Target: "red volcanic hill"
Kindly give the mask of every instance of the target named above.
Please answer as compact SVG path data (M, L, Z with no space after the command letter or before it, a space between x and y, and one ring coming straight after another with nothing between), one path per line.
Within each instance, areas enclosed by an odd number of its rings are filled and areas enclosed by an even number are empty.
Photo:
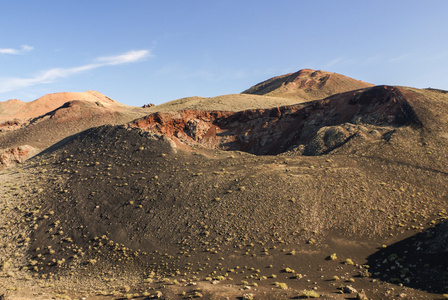
M83 93L57 93L46 95L32 102L24 102L17 100L11 100L0 103L0 168L24 160L66 137L90 128L107 124L117 125L125 123L148 114L146 109L124 105L96 91L88 91Z
M339 74L319 70L303 69L299 71L271 78L256 85L242 92L244 94L249 94L273 96L278 97L299 99L305 101L320 99L339 93L370 87L374 85Z
M15 119L24 120L40 116L61 106L65 103L70 101L77 100L88 102L97 102L109 107L121 107L123 105L96 91L88 91L84 92L65 92L49 94L31 102L25 102L15 99L9 100L5 102L0 102L0 123L1 123Z

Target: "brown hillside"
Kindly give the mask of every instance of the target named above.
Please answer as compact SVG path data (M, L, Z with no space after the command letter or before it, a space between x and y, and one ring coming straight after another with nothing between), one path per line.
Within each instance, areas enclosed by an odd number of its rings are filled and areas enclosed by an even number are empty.
M244 94L253 94L296 99L299 102L322 99L335 94L374 86L368 83L350 78L340 74L317 70L303 69L297 72L279 76L264 81L242 92Z
M61 106L67 102L77 100L91 102L97 102L104 106L111 108L115 107L115 108L123 106L123 105L96 91L87 91L82 93L72 92L65 92L49 94L31 102L23 102L15 99L4 102L0 102L0 124L14 119L25 120L35 118L54 110Z
M142 299L145 289L150 295L174 299L200 296L211 299L248 297L249 292L258 299L283 299L300 298L304 290L315 290L325 299L361 298L363 293L371 299L441 299L446 285L446 260L427 260L422 266L415 260L406 260L406 255L395 243L414 235L424 250L444 256L446 235L443 230L434 231L433 239L423 238L416 234L447 219L448 153L446 149L448 109L448 97L446 93L398 87L381 86L332 96L326 99L293 106L237 112L227 111L156 113L122 126L102 126L68 137L18 168L7 173L12 179L3 188L6 199L1 205L4 226L0 228L4 243L12 246L1 249L3 257L8 257L9 275L0 281L5 287L12 278L41 278L21 283L53 282L55 291L69 288L68 294L79 298L81 294L101 293L116 299L133 297L136 292ZM431 283L418 277L432 273ZM423 273L416 272L414 265L425 269ZM390 259L389 246L395 255ZM417 246L409 254L418 253Z
M9 120L13 120L15 118L19 111L20 111L26 106L26 102L21 101L16 99L12 99L4 102L0 102L0 123L2 123Z
M150 112L166 112L186 110L224 111L241 111L251 109L257 109L261 108L264 109L287 105L291 105L297 103L297 99L285 98L246 94L230 94L228 95L224 95L206 98L202 97L187 97L171 101L152 107L147 110Z
M275 77L254 86L240 94L233 94L207 98L201 97L188 97L175 100L152 107L147 111L154 112L167 112L184 110L231 111L241 111L251 109L264 109L295 104L312 100L322 99L334 94L360 89L373 86L373 85L338 74L334 73L305 69L298 72Z
M66 101L55 107L49 106L58 94L44 96L31 104L15 101L1 102L0 161L4 164L22 163L0 173L0 299L82 299L95 300L128 299L297 299L311 297L312 290L323 299L446 299L447 288L448 152L448 92L389 86L372 86L337 74L303 69L296 73L274 78L252 88L254 94L228 95L209 98L191 97L148 108L139 108L122 105L96 92L76 93L61 94ZM42 150L39 154L23 162L25 158Z
M0 124L0 168L25 160L64 138L92 127L108 124L123 124L148 113L146 109L124 105L97 92L88 91L84 93L62 93L50 94L28 103L13 101L2 102L2 120L7 120ZM9 110L17 103L21 103L18 108ZM28 147L29 151L18 151L24 147ZM14 153L22 153L23 156L11 155Z
M379 86L371 88L343 93L324 99L295 105L269 109L248 110L239 112L219 111L194 111L186 110L178 112L155 113L133 121L128 126L164 134L168 136L178 143L189 145L200 145L208 148L226 150L238 150L256 154L277 154L289 151L298 151L306 155L316 155L329 153L354 138L361 138L373 145L385 140L400 127L407 126L436 130L443 132L448 126L446 119L440 118L438 122L434 122L434 112L447 110L446 102L436 102L427 98L424 91L386 86ZM430 108L430 100L438 109Z

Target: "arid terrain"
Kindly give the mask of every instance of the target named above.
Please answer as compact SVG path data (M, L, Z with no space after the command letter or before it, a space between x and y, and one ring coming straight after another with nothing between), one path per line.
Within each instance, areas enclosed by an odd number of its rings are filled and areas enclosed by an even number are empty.
M448 91L392 86L376 86L338 74L306 69L295 73L276 77L255 85L242 93L208 98L192 97L144 108L123 105L97 92L51 94L29 103L12 100L0 103L0 293L4 299L284 299L316 298L327 299L448 299L448 147Z

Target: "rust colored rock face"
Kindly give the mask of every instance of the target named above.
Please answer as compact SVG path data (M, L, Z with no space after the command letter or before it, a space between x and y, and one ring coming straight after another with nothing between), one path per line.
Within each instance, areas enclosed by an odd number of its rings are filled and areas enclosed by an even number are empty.
M128 127L138 127L144 130L165 134L172 139L179 145L199 145L209 148L227 150L237 150L259 155L269 155L278 154L297 147L301 145L308 146L319 133L327 140L328 150L350 136L351 126L339 127L344 124L368 124L376 126L390 126L421 125L415 113L399 88L386 86L378 86L371 88L339 94L325 99L301 104L270 109L259 109L237 112L215 111L192 111L188 110L172 113L155 113L129 123ZM314 155L315 151L308 150L308 155ZM340 126L331 130L321 128Z
M4 132L12 130L16 130L16 129L20 128L23 123L21 120L16 119L12 120L6 121L2 123L0 123L0 132Z
M9 166L24 162L27 159L36 154L38 150L28 145L25 145L14 148L0 150L0 169L2 169Z

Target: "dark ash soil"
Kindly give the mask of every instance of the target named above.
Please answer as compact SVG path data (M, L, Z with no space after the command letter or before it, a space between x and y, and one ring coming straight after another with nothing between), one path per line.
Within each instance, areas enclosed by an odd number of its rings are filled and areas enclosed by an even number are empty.
M158 298L173 299L197 298L216 299L260 299L283 299L300 298L304 292L316 291L324 299L362 299L364 294L370 299L444 299L447 292L446 230L448 187L446 139L446 100L434 91L418 92L407 89L404 93L421 125L393 124L346 123L333 125L360 132L338 146L310 157L295 149L276 155L255 155L238 151L224 151L191 144L180 147L163 135L124 126L100 126L66 138L17 168L1 173L3 200L1 204L2 255L0 289L9 297L47 298L132 299ZM372 139L360 133L373 131L373 125L389 134ZM434 101L439 111L430 110L424 101ZM319 145L318 133L313 141ZM415 92L419 97L409 98Z

